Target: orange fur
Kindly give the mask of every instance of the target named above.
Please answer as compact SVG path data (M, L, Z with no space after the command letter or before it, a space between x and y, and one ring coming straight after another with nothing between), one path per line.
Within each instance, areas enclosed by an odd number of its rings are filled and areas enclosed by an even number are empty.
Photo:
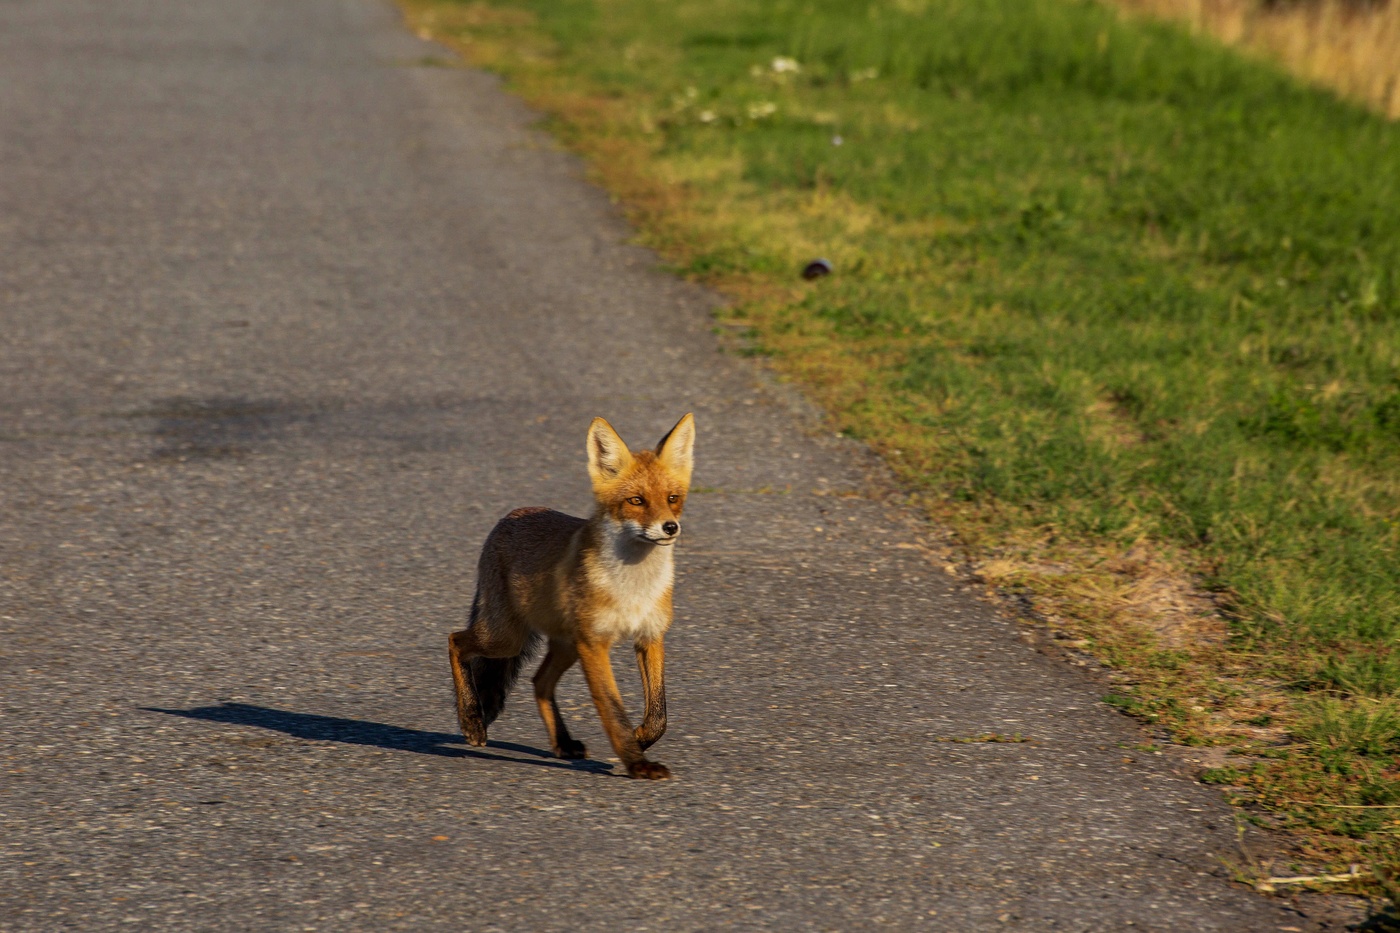
M667 768L644 758L643 750L659 739L666 729L662 641L672 619L673 552L693 466L694 418L687 413L653 450L630 451L605 419L595 418L587 435L588 466L595 498L594 515L586 520L543 508L516 509L499 522L488 536L479 561L477 587L468 628L449 637L449 652L462 731L471 744L485 745L486 730L499 711L519 669L539 640L547 640L550 649L534 678L536 700L556 754L568 758L584 757L587 749L569 735L553 696L556 682L578 659L612 746L633 778L669 778ZM634 730L627 717L611 669L609 652L614 642L633 640L645 695L643 726Z

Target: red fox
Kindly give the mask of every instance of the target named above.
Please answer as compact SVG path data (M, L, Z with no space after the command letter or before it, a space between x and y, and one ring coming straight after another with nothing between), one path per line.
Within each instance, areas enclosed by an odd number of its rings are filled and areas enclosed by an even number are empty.
M586 746L570 737L555 699L555 687L562 674L578 660L612 747L632 778L667 779L669 769L644 757L644 751L662 737L666 727L662 640L672 621L673 553L693 467L694 417L686 413L654 449L632 452L606 420L594 418L587 436L588 468L597 507L587 520L542 507L520 508L506 515L487 536L479 561L477 586L466 629L449 635L449 652L461 728L468 743L481 747L519 672L545 639L549 650L533 679L536 700L556 756L567 759L586 758ZM625 712L610 664L609 648L623 638L633 639L645 700L642 724L634 730Z

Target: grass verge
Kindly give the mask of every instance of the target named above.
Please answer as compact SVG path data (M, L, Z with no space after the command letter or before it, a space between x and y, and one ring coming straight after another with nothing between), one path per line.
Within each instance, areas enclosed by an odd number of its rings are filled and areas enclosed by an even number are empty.
M507 76L620 199L647 240L681 270L734 296L731 317L845 429L881 451L931 516L951 529L989 582L1028 594L1039 612L1121 673L1111 703L1160 726L1178 743L1223 745L1234 754L1205 778L1225 786L1250 819L1297 833L1297 873L1367 862L1383 880L1400 864L1400 656L1400 174L1400 127L1170 25L1126 19L1081 0L882 0L858 5L839 0L492 0L402 0L413 25ZM814 255L831 259L835 275L803 283L795 272Z

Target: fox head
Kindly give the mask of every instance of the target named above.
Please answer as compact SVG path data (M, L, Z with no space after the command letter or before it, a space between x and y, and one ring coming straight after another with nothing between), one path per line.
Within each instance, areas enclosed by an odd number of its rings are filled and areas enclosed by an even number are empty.
M595 497L601 511L627 538L660 546L672 546L680 532L679 518L684 506L692 470L695 429L693 416L687 413L661 440L654 450L631 451L607 421L596 417L590 426L587 443L589 472Z

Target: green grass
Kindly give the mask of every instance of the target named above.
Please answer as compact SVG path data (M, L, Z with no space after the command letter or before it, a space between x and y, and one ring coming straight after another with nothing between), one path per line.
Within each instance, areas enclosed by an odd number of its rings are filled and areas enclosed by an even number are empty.
M562 137L596 159L604 181L619 191L653 241L686 272L732 291L758 345L830 409L843 427L883 450L935 515L957 528L974 557L1020 561L1014 582L1084 618L1101 656L1151 675L1114 702L1175 729L1185 741L1234 741L1258 763L1214 772L1215 781L1239 780L1243 800L1316 837L1307 855L1354 858L1353 838L1381 861L1396 811L1328 808L1400 801L1400 552L1400 127L1172 27L1125 19L1078 0L675 0L662 4L628 0L404 0L421 23L460 43L554 113ZM1109 560L1133 548L1212 591L1230 620L1227 644L1164 652L1149 635L1126 635L1092 580L1144 573ZM796 283L796 269L815 254L831 258L837 274L809 285ZM1250 741L1245 725L1286 727L1289 738Z

